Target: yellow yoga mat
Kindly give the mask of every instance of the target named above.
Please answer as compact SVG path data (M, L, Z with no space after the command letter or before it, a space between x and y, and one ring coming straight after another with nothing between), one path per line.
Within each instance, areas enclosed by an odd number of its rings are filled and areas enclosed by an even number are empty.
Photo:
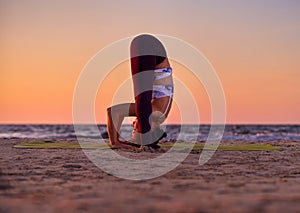
M107 145L90 143L81 144L65 142L23 142L21 143L13 146L14 148L33 149L104 149L111 148ZM271 151L275 150L278 151L282 151L283 149L279 147L268 144L243 144L239 145L221 145L217 147L217 150L232 151ZM172 148L174 145L174 148L182 149L187 148L193 148L193 150L200 150L204 149L204 145L198 144L192 145L194 144L180 143L178 144L157 144L160 146L164 148ZM205 150L214 150L214 147L208 147L205 147Z

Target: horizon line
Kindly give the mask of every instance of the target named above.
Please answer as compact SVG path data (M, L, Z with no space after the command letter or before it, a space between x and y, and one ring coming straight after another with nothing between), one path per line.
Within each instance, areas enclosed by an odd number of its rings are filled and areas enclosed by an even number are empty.
M214 124L208 123L199 123L201 124L193 123L184 123L186 124L175 123L163 124L167 126L174 125L213 125L251 125L300 125L300 121L299 123L288 123L284 122L280 123L248 123L244 122L246 123L218 123ZM79 124L67 123L0 123L0 125L94 125L96 124L90 123L83 123ZM104 123L97 123L96 125L101 125L105 126L108 124ZM127 123L121 125L130 125L131 127L131 124Z

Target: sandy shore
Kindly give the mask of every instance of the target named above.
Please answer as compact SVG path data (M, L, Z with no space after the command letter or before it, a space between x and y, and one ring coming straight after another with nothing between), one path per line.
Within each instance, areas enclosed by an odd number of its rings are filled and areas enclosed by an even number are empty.
M146 181L131 181L116 178L101 171L87 158L81 149L43 149L37 150L12 148L12 145L25 141L42 141L35 139L1 139L0 154L1 163L0 186L0 212L131 212L266 212L300 212L300 142L286 141L269 142L285 149L282 151L217 151L211 160L203 166L198 165L199 154L193 153L178 167L174 170L161 177ZM129 153L136 158L154 155L156 153L143 152L141 153ZM237 144L242 142L221 142L223 143ZM75 142L75 139L67 139L71 142Z

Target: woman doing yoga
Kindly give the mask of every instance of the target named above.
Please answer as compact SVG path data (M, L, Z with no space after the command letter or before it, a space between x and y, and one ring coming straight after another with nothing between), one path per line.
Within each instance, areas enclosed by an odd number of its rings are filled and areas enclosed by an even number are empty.
M173 86L172 69L170 66L165 49L161 42L152 35L143 34L134 38L131 43L130 47L131 67L131 71L133 82L135 99L135 103L125 103L112 106L107 109L107 126L110 145L113 148L128 148L128 142L120 140L119 130L125 116L136 116L136 119L133 123L134 128L133 137L140 145L149 145L156 144L162 136L163 131L159 128L166 118L169 112L171 107L174 88Z

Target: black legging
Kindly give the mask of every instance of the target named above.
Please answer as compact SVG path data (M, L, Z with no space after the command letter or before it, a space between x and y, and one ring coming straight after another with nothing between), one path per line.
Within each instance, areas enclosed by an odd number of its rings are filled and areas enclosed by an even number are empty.
M137 118L138 122L138 130L140 133L144 133L148 132L151 128L151 120L150 116L152 112L152 107L151 103L152 95L154 68L155 70L156 65L160 63L167 57L165 49L159 40L154 37L150 35L140 35L135 37L131 43L130 49L131 59L131 68L132 76L139 73L141 74L141 78L133 78L134 89L135 93L136 113ZM149 88L149 90L145 91L145 88ZM141 73L144 71L149 71L147 72Z

